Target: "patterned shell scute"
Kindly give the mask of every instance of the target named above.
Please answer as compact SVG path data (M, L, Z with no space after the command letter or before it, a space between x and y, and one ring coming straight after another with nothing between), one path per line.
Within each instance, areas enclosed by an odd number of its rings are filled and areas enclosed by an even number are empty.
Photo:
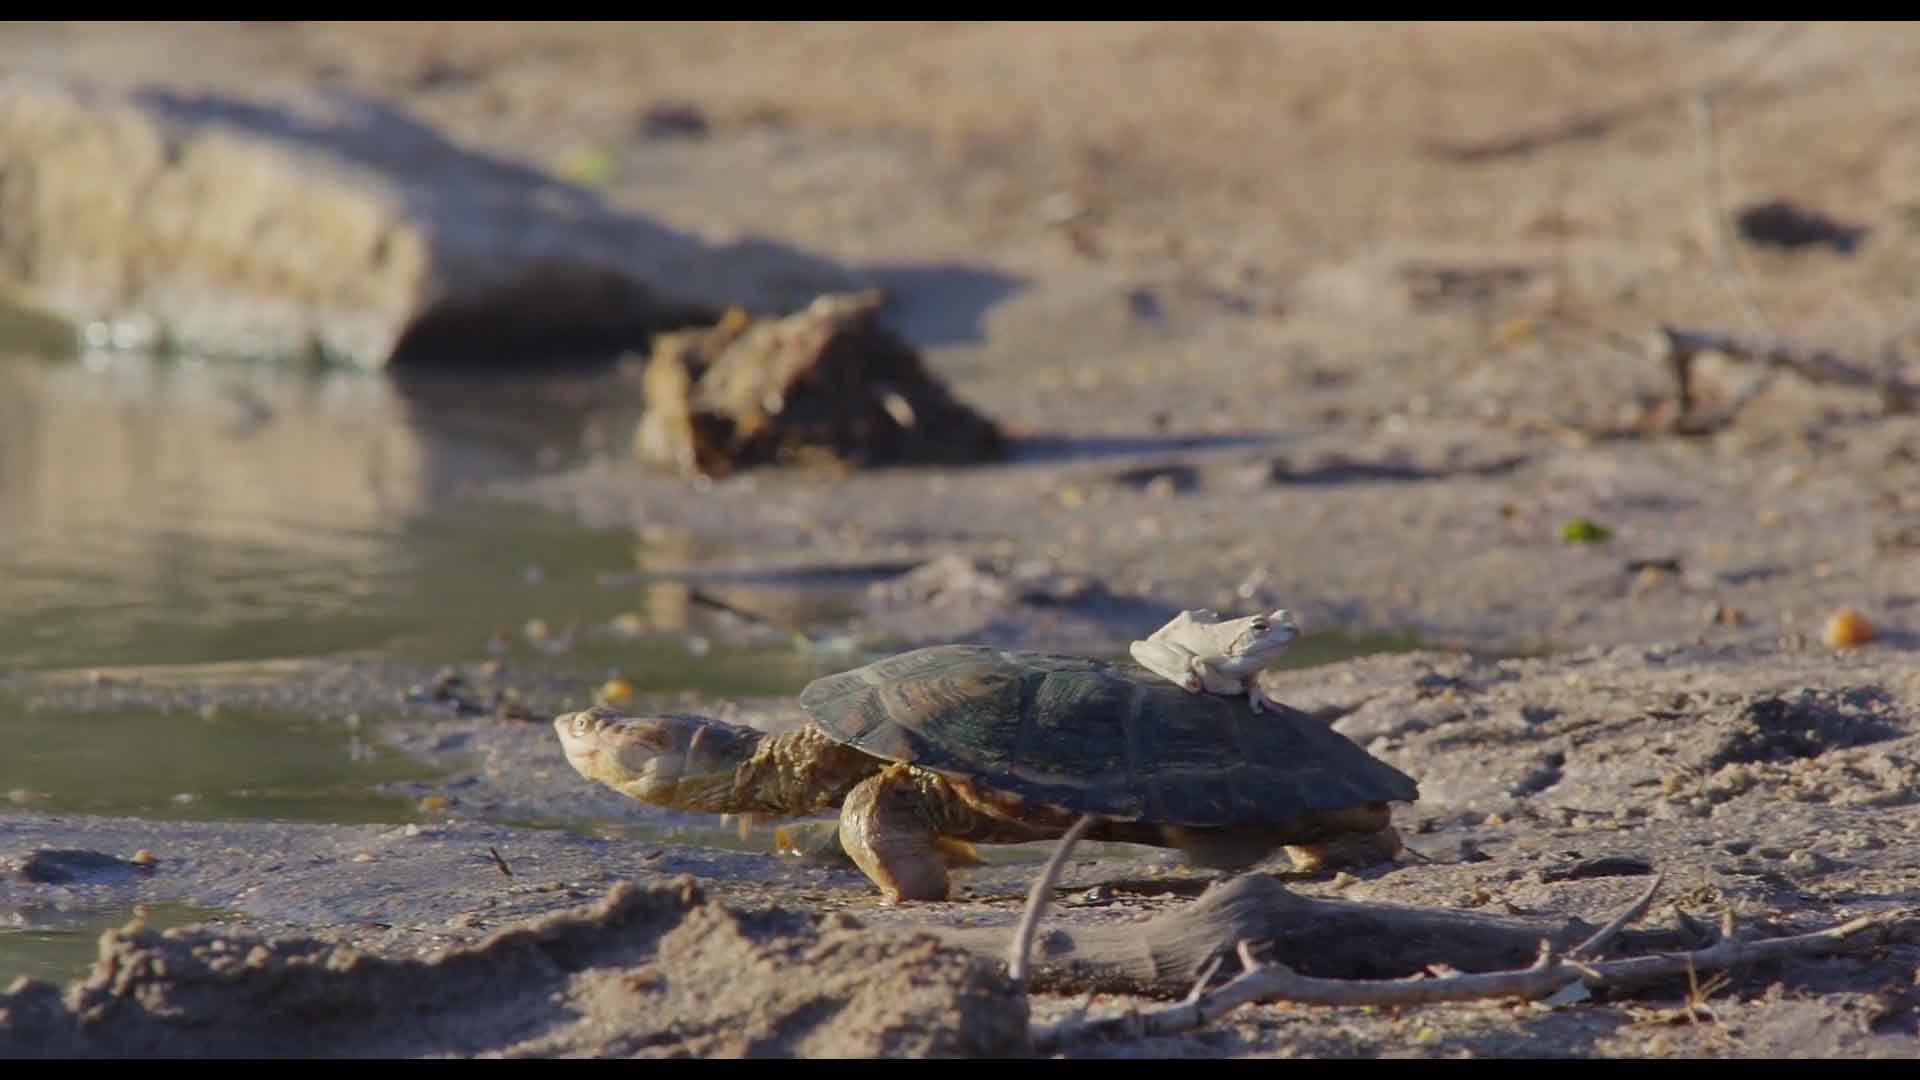
M1253 715L1245 698L1191 694L1141 668L1078 658L968 646L940 646L904 653L852 671L817 680L802 692L800 701L827 734L879 757L909 762L1036 802L1119 819L1202 826L1260 824L1310 811L1417 798L1413 780L1373 758L1322 722L1293 710Z

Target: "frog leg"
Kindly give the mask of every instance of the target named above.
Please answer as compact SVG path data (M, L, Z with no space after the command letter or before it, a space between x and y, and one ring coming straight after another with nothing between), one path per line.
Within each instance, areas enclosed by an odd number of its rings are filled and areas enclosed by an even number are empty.
M1246 681L1247 690L1251 711L1257 714L1266 711L1278 712L1284 707L1282 703L1268 695L1260 686L1256 677L1250 677Z
M1130 647L1130 653L1137 662L1149 670L1175 683L1191 693L1201 693L1201 680L1195 669L1198 659L1198 654L1175 643L1148 639L1134 641Z

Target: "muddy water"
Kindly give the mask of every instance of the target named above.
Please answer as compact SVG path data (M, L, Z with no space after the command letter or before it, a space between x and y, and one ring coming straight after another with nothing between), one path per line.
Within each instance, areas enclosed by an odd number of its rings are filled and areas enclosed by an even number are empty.
M97 952L99 935L138 919L154 930L218 921L221 911L174 903L131 904L107 903L59 908L53 907L0 908L0 987L21 976L63 984L85 971Z
M751 655L704 649L688 587L625 581L659 559L626 531L593 531L523 507L475 501L468 492L477 481L563 464L588 451L602 389L586 379L400 381L358 372L204 363L104 351L73 357L0 356L0 612L0 670L178 666L357 653L435 665L480 659L504 647L522 667L547 663L598 678L616 669L643 687L748 695L789 692L821 672L818 661L787 646ZM405 820L405 808L370 794L376 784L416 775L335 717L125 714L53 719L0 698L0 793L65 810L150 816L279 817L336 821Z
M119 815L155 819L269 819L363 823L413 821L411 801L377 794L374 785L427 777L428 771L382 745L361 718L313 718L223 708L174 712L123 711L75 717L62 712L36 712L0 701L10 752L0 758L0 790L11 803L46 812Z

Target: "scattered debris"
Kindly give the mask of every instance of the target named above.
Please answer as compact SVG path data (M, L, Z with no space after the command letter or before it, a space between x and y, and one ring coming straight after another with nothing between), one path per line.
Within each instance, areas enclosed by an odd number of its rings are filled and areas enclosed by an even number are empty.
M1603 543L1610 539L1613 534L1611 529L1585 518L1575 517L1564 522L1560 531L1560 537L1563 542L1569 544L1588 544Z
M1852 254L1871 230L1866 226L1843 224L1818 211L1798 206L1786 200L1775 200L1743 207L1734 217L1740 237L1756 245L1794 249L1824 245L1841 254Z
M1540 882L1548 883L1618 876L1642 876L1654 873L1652 863L1644 858L1629 856L1612 856L1581 860L1569 864L1544 869L1538 872Z
M640 117L638 126L641 137L652 139L679 138L699 139L710 134L710 125L703 111L692 103L677 101L659 101L647 108Z
M1466 266L1410 264L1401 269L1412 306L1417 310L1430 310L1458 306L1486 306L1502 295L1530 285L1541 272L1537 267L1516 265Z
M717 478L754 465L822 463L848 467L902 463L970 463L997 459L1003 451L1004 436L992 422L958 401L927 372L916 351L878 324L879 293L823 296L805 310L788 318L757 320L734 308L713 328L662 335L642 376L647 407L633 444L638 458L688 474Z

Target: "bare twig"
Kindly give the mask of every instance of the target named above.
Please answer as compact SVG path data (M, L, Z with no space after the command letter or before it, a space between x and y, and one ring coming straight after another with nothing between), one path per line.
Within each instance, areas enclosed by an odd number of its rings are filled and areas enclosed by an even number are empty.
M1629 908L1609 922L1593 935L1569 952L1569 958L1576 960L1597 959L1605 947L1623 929L1646 913L1663 881L1662 876L1656 875L1653 881L1640 898Z
M1093 815L1082 815L1061 838L1054 852L1030 891L1027 904L1009 951L1008 972L1016 986L1024 989L1030 968L1030 951L1039 921L1071 851L1093 822Z
M1604 137L1618 126L1671 107L1675 102L1689 98L1729 96L1743 88L1760 66L1806 26L1790 22L1778 28L1745 57L1730 66L1726 72L1689 88L1668 89L1611 107L1582 107L1542 125L1479 139L1428 139L1423 142L1424 151L1439 157L1464 163L1477 163L1524 155L1549 146Z
M1714 113L1715 99L1740 87L1773 53L1801 30L1798 24L1786 24L1764 41L1746 60L1713 85L1704 88L1690 100L1710 219L1715 277L1752 332L1775 336L1774 330L1752 298L1750 271L1740 259L1734 239L1734 225L1724 197L1723 168ZM1755 377L1739 392L1727 414L1728 418L1772 385L1778 370L1767 370Z
M1124 1032L1158 1036L1194 1030L1249 1002L1283 1001L1334 1006L1403 1006L1502 998L1542 999L1578 981L1593 989L1618 989L1655 979L1703 971L1723 971L1736 965L1795 956L1829 955L1878 946L1896 934L1904 938L1920 937L1920 908L1868 915L1822 931L1758 941L1741 941L1733 937L1694 952L1572 964L1560 958L1546 941L1535 963L1523 970L1374 981L1320 979L1302 976L1281 965L1254 965L1225 985L1194 1000L1149 1010L1035 1028L1031 1038L1042 1053L1084 1037ZM1242 963L1253 961L1248 949L1241 948Z
M1691 416L1695 402L1692 385L1693 360L1700 352L1716 352L1733 360L1765 364L1770 370L1786 370L1811 383L1842 386L1879 393L1884 408L1891 413L1909 412L1920 403L1920 387L1900 379L1892 370L1878 371L1828 350L1803 348L1773 337L1755 338L1720 331L1662 326L1667 361L1675 376L1679 401L1676 423L1707 430L1729 421L1755 394L1754 383L1741 390L1710 424Z
M488 851L497 867L503 875L510 877L514 876L507 862L498 852L494 847L489 846Z
M1692 98L1692 111L1695 127L1696 145L1701 166L1713 241L1713 263L1716 279L1748 324L1750 331L1772 335L1773 331L1753 301L1749 289L1750 276L1738 257L1733 241L1734 227L1724 199L1721 161L1713 112L1713 93L1704 91Z
M1191 1002L1199 999L1208 983L1224 963L1225 955L1216 955L1202 971L1196 979L1189 993L1183 1000Z

